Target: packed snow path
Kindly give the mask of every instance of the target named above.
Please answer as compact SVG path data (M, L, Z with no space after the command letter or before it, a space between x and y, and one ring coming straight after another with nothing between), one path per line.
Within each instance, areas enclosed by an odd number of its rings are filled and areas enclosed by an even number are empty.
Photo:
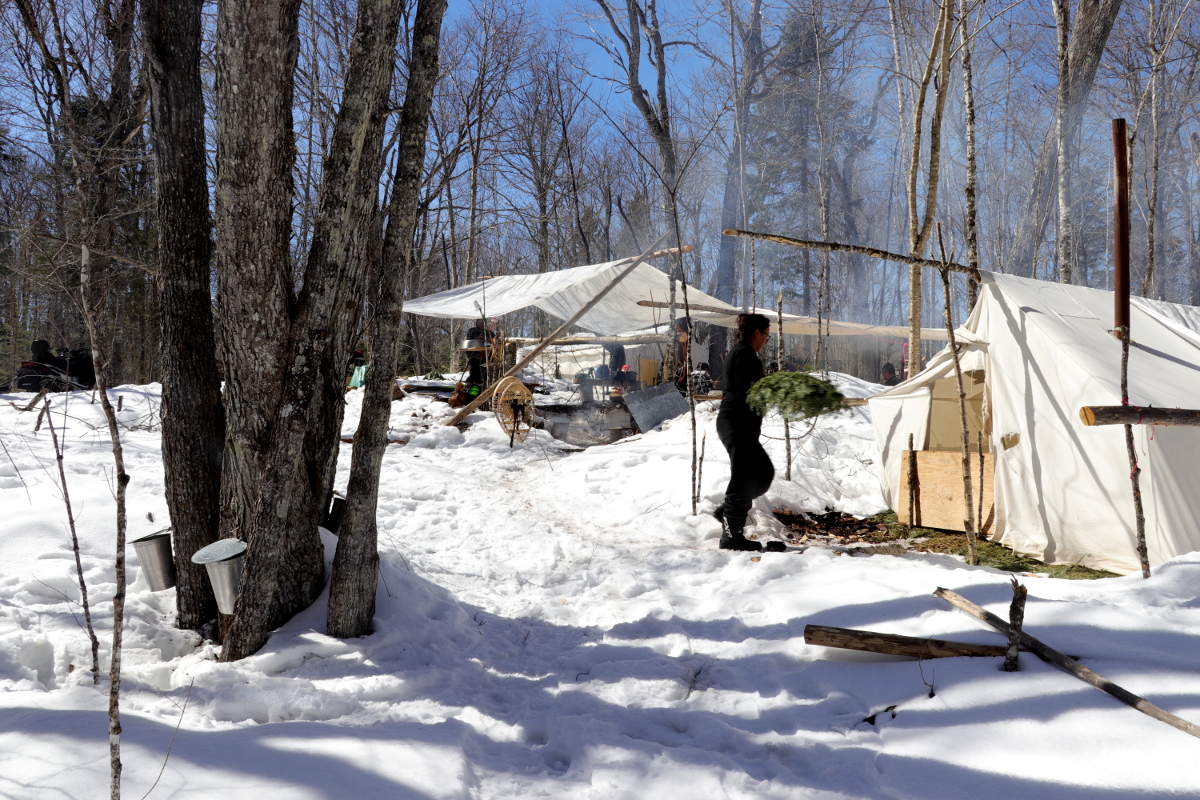
M140 798L151 787L176 736L153 798L491 798L526 797L617 798L1113 798L1199 795L1193 766L1200 744L1025 654L1019 674L1000 673L998 659L952 659L924 663L806 646L801 632L812 623L993 643L1000 637L930 595L944 585L1004 616L1010 575L934 555L847 557L819 548L753 557L716 550L717 523L704 513L720 495L728 470L708 406L697 412L704 456L702 514L690 516L691 427L686 417L638 438L573 454L540 431L513 449L489 415L477 414L466 433L441 426L446 406L413 397L393 405L392 437L408 443L387 449L379 509L381 568L375 633L347 642L324 635L325 596L278 631L259 654L235 664L218 664L214 645L172 627L173 592L150 593L132 552L122 704L125 797ZM5 502L0 567L0 797L91 798L104 794L108 781L106 679L94 688L48 429L6 403L26 396L0 396L0 494ZM1200 722L1200 557L1188 556L1157 569L1154 577L1071 583L1029 576L1028 629L1107 677L1188 719ZM879 510L874 443L865 410L823 420L797 449L793 483L779 478L753 519L762 537L772 537L770 506L869 513ZM99 409L80 394L54 397L56 426L66 422L67 468L106 671L113 587L111 456ZM155 411L159 387L122 387L132 539L166 525ZM345 431L353 432L359 395L351 394ZM782 442L769 439L772 456L782 466ZM871 387L846 380L848 393L865 394ZM326 534L327 559L337 541Z

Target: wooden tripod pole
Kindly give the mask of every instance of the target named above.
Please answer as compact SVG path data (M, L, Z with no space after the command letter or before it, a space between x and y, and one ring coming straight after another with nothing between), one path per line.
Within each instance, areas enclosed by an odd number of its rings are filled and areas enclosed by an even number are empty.
M487 387L470 403L462 408L444 424L451 426L458 424L492 396L501 380L516 375L536 358L543 350L561 337L607 295L615 286L632 272L640 264L655 255L657 247L668 238L669 233L664 233L643 253L635 258L608 284L588 302L511 368L498 380Z

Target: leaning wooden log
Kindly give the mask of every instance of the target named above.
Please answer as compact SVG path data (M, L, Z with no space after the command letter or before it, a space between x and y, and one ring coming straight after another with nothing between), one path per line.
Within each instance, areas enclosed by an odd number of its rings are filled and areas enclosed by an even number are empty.
M633 259L611 281L544 340L533 348L528 354L507 371L496 381L487 387L470 403L462 408L444 424L451 426L457 425L492 396L503 379L516 375L529 364L547 347L561 337L596 305L619 283L645 261L655 255L657 246L667 239L670 233L664 233L653 243L649 249Z
M976 281L981 281L979 270L954 262L944 262L903 255L870 247L823 241L802 240L784 236L736 229L724 229L723 235L756 239L812 249L859 254L890 261L929 268L946 269L968 275Z
M804 638L806 644L908 657L925 658L970 657L1004 657L1007 649L1002 646L967 643L936 639L914 637L843 628L815 625L805 625Z
M1045 661L1059 667L1126 704L1148 715L1200 739L1200 727L1168 712L1106 679L1069 657L1051 648L1023 631L1021 635L1021 645ZM938 588L935 595L988 624L1006 636L1010 627L1003 620L954 592L943 588Z
M1086 426L1118 425L1165 425L1195 426L1200 425L1200 410L1151 407L1142 407L1131 405L1117 405L1113 406L1085 406L1080 409L1080 418Z

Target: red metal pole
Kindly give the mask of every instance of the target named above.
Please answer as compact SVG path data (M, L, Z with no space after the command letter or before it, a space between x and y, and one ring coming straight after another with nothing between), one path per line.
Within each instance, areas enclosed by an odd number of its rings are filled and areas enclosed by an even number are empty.
M1118 338L1128 332L1130 321L1130 234L1128 156L1128 140L1125 119L1114 119L1112 123L1115 167L1114 230L1114 333Z

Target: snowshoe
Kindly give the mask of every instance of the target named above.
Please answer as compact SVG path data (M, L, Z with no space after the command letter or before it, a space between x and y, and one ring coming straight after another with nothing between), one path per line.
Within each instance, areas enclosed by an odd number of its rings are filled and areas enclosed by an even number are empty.
M786 552L787 547L784 542L777 540L773 540L766 542L764 549L768 552Z

